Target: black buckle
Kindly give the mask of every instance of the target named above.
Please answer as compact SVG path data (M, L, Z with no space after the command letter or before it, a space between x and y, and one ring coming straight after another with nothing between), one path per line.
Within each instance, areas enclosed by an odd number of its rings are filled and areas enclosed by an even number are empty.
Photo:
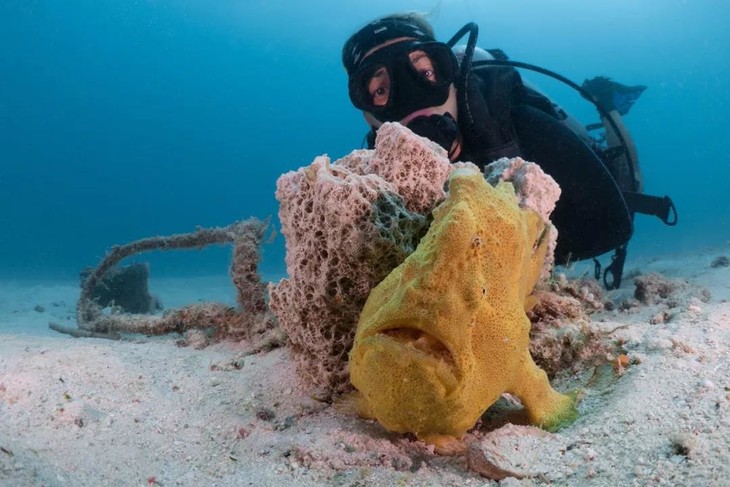
M663 215L662 220L666 225L671 226L675 226L677 223L677 219L678 217L675 205L669 196L663 196L664 204L666 208L666 211Z
M594 266L594 277L596 281L600 281L601 277L601 274L602 266L599 260L595 257L593 258Z
M611 290L617 289L620 287L622 278L623 270L627 253L626 249L626 245L616 248L610 264L606 268L603 275L603 282L606 289Z

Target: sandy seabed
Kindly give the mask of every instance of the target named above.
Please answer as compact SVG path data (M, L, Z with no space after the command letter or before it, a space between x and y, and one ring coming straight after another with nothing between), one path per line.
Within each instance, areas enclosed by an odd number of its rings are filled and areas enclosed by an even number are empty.
M5 282L0 282L0 486L254 486L489 485L491 481L468 469L464 458L440 456L431 447L406 436L387 433L376 423L357 418L345 407L318 402L298 382L285 348L246 357L239 369L221 366L246 347L245 343L220 343L201 350L176 346L177 336L150 338L140 336L121 341L65 337L48 329L49 320L73 325L77 282ZM660 323L650 324L667 305L645 305L631 311L600 312L591 316L594 323L622 339L632 363L621 375L597 380L574 376L553 382L564 391L577 383L585 387L577 421L554 435L524 424L483 424L469 435L506 468L527 475L525 479L506 478L499 485L644 486L730 486L730 267L710 267L715 256L730 254L730 247L683 255L628 262L628 271L654 272L711 292L711 301L689 300ZM150 286L168 308L202 300L233 301L233 291L224 277L183 279L153 279ZM613 297L633 294L631 278Z

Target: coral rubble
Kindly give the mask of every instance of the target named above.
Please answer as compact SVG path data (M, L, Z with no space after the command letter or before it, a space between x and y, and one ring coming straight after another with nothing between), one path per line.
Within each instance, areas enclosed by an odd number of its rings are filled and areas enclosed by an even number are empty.
M590 314L606 309L605 303L611 303L605 297L604 292L595 279L581 278L570 280L560 273L556 280L552 281L549 287L544 285L534 293L535 304L527 314L532 323L530 334L530 351L535 363L547 373L549 378L554 378L559 371L576 371L583 368L607 362L608 358L615 349L610 338L591 323Z

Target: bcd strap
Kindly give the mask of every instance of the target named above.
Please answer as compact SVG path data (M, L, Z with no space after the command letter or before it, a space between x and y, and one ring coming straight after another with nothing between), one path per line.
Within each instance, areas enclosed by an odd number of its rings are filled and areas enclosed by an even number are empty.
M662 220L666 225L673 226L677 224L677 213L673 202L670 197L666 196L660 197L640 193L624 191L623 195L629 209L633 212L656 216Z

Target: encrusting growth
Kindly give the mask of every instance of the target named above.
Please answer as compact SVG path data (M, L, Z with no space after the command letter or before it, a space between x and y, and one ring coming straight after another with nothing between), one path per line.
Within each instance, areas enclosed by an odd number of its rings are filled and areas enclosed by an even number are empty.
M51 322L50 327L59 332L81 337L119 338L119 333L139 333L153 335L207 328L215 329L217 338L247 339L262 335L261 340L276 343L283 343L283 337L276 324L275 318L268 310L265 300L265 286L261 281L256 268L260 257L259 249L269 223L252 218L225 227L201 229L191 233L147 238L112 248L99 265L91 272L83 283L77 306L77 329L69 328ZM202 248L210 245L233 243L234 249L230 273L237 290L237 308L219 303L201 303L170 311L162 315L104 314L102 309L92 298L92 291L106 273L124 258L146 251L160 250Z

